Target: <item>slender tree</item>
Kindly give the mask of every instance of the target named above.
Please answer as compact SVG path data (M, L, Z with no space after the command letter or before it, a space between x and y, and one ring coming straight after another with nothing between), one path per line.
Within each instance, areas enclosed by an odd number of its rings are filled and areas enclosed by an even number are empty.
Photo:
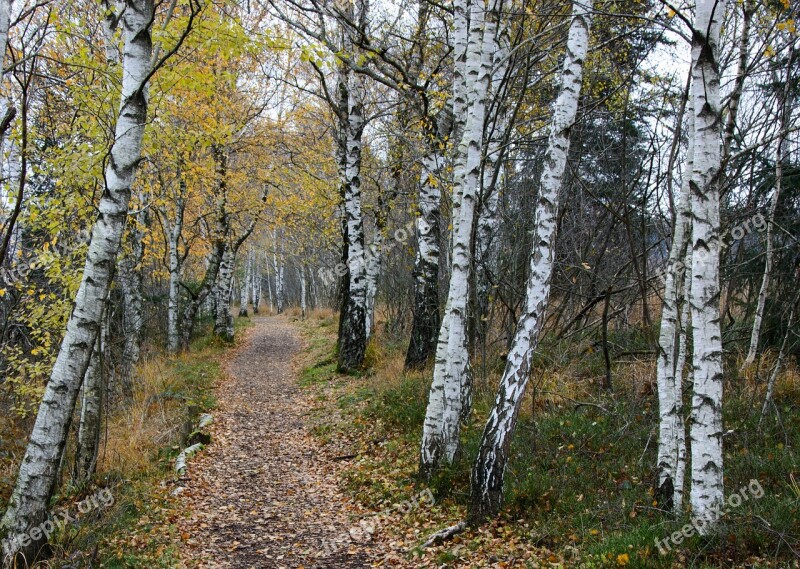
M50 376L8 508L2 521L2 528L6 531L8 548L3 555L10 560L20 558L28 562L36 558L47 538L32 539L28 532L46 519L49 501L54 491L77 396L97 338L126 222L134 175L141 156L141 146L147 115L146 81L150 78L152 47L150 29L153 18L153 0L126 0L121 20L124 34L124 49L121 99L114 140L105 174L106 188L100 202L80 286L55 365Z
M531 362L543 324L549 296L556 236L556 216L558 211L559 197L570 145L570 131L575 121L581 89L584 62L587 54L592 13L592 2L581 0L573 4L572 22L569 29L565 59L562 67L560 92L555 104L541 180L541 187L535 212L534 239L529 259L530 273L527 283L524 310L520 318L494 404L482 436L477 458L472 469L469 520L474 523L498 512L502 504L504 475L507 464L511 439L517 420L524 393L531 373Z

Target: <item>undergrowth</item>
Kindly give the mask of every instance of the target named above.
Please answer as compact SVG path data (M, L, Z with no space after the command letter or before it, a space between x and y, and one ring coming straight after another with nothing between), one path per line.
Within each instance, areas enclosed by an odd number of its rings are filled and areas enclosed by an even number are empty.
M406 557L407 567L449 566L458 567L518 566L609 567L797 567L800 548L800 473L797 466L800 441L800 377L793 366L781 376L776 393L776 411L759 426L760 403L765 389L757 377L728 377L724 410L726 496L756 482L764 493L730 509L715 536L689 538L661 553L655 543L682 529L691 518L688 511L678 520L660 510L654 491L657 438L657 405L652 358L617 355L613 368L614 390L609 393L599 388L604 358L587 343L573 345L571 358L562 344L543 345L514 438L506 479L504 511L498 518L447 543ZM373 509L419 486L416 470L431 371L404 373L402 345L378 336L369 350L377 356L362 378L339 377L331 364L335 341L335 323L318 321L310 317L303 330L312 347L301 381L329 408L334 405L344 418L334 424L324 404L319 413L316 433L326 441L348 440L359 456L343 474L343 485L359 500ZM473 419L463 430L460 458L431 481L437 507L418 513L412 522L431 533L464 517L468 500L470 472L502 366L501 355L475 368L491 370L485 377L477 377ZM417 542L422 543L427 534L419 531ZM395 528L398 536L409 528ZM739 369L734 361L726 369ZM627 338L616 338L624 346Z
M51 538L52 557L39 566L55 568L102 567L112 569L131 568L174 567L178 565L178 545L181 539L175 524L181 514L178 502L171 494L174 460L182 448L189 408L196 412L213 411L216 405L215 386L223 378L219 359L231 346L206 331L193 341L189 352L175 356L159 354L146 358L137 366L131 399L112 411L102 438L97 471L90 483L80 488L71 487L67 480L62 481L61 492L53 499L52 512L68 512L76 520L67 524ZM101 492L110 493L114 500L95 500L96 507L84 514L76 515L80 502ZM3 508L13 482L10 475L3 479ZM237 332L249 327L250 321L245 318L234 320ZM9 473L19 465L13 460Z

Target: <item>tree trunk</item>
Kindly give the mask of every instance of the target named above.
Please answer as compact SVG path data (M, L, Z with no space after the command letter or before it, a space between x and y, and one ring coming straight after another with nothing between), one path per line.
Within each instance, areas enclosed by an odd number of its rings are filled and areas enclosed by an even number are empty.
M765 264L754 319L748 353L744 363L743 368L753 363L757 354L760 335L768 292L774 256L773 236L775 215L781 194L784 162L788 156L787 147L786 133L791 111L788 107L787 102L790 95L791 79L794 56L794 41L792 41L789 50L789 56L786 68L787 72L783 90L778 93L778 111L779 115L775 170L775 186L767 218Z
M494 271L497 254L497 232L500 224L499 209L500 198L498 186L502 179L506 134L510 118L504 95L501 91L508 68L511 52L508 33L506 26L498 26L494 52L490 93L494 101L494 122L487 131L485 156L481 181L481 196L475 241L475 313L472 319L472 336L482 346L486 340L490 299L490 282L489 275Z
M118 114L114 141L105 174L106 187L100 202L81 282L56 361L44 394L14 490L2 523L7 535L5 557L15 559L18 555L31 563L46 544L46 537L29 540L28 532L46 520L48 503L53 494L80 385L88 367L92 349L95 344L125 226L134 175L141 156L141 145L147 117L146 79L151 69L151 45L150 27L153 17L153 0L127 0L122 20L124 31L124 59L120 110Z
M182 234L185 206L185 182L179 172L181 193L175 200L175 221L170 222L166 209L162 212L167 230L168 244L168 260L169 282L167 343L168 352L174 354L180 349L180 322L179 318L180 298L181 261L179 246Z
M84 378L82 390L80 421L73 474L73 483L81 485L89 480L95 471L99 447L102 421L103 395L105 391L104 372L105 350L107 334L108 317L106 316L102 331L98 336L91 356L90 363Z
M239 317L248 317L248 304L250 296L250 286L252 267L251 257L250 258L249 252L244 262L244 273L241 280L240 287L240 298Z
M445 160L443 153L444 142L439 137L436 126L431 126L425 134L427 149L421 160L421 167L416 221L417 251L414 269L415 290L411 336L410 343L406 354L405 365L406 370L421 369L429 362L435 351L439 328L441 324L439 306L439 272L441 231L440 227L441 173Z
M214 328L214 334L219 337L227 341L231 341L234 336L233 321L233 317L230 310L234 263L235 261L234 253L229 243L225 248L219 270L217 285L217 303Z
M693 342L693 361L694 377L690 434L691 446L691 502L693 517L708 521L697 531L705 535L716 522L715 509L723 507L722 399L723 395L723 373L719 305L719 255L720 249L719 216L720 127L719 62L718 56L720 26L725 10L724 0L698 0L692 39L692 65L691 106L695 124L693 173L691 181L692 241L692 281L690 295Z
M143 266L145 251L145 234L150 221L146 205L147 200L144 194L139 194L139 210L132 225L129 229L128 234L130 249L130 254L119 259L119 281L123 295L123 324L124 344L122 358L122 387L125 395L129 396L132 392L132 382L133 367L139 362L144 321L144 304L143 295L144 281Z
M492 50L483 50L483 42L490 38L487 44L493 46L498 22L498 13L493 9L487 19L482 3L476 2L470 9L470 28L466 67L468 82L473 86L468 96L467 121L459 148L455 170L454 201L459 200L459 221L454 226L454 234L450 284L444 317L437 345L433 380L430 392L423 432L420 461L420 475L427 480L442 463L452 463L459 445L460 421L468 416L471 408L471 375L466 334L466 315L471 267L470 255L473 231L473 220L480 177L485 101L491 75Z
M507 465L510 444L525 390L530 376L532 359L544 320L549 295L556 234L556 217L560 190L569 152L569 135L576 116L580 93L584 61L587 53L591 20L592 1L573 4L573 17L568 36L566 55L561 78L561 88L555 104L548 145L542 173L540 194L535 216L534 240L530 256L530 275L528 279L524 312L521 316L492 410L484 430L476 461L472 470L470 503L468 516L471 523L478 523L488 516L496 514L502 506L504 473Z
M362 138L364 126L363 113L363 94L362 79L342 65L339 75L339 85L340 109L346 108L348 112L339 118L344 121L340 128L345 138L344 155L344 211L347 228L347 251L348 289L343 308L338 339L338 369L342 372L357 370L362 366L366 349L366 266L363 218L361 203L361 166ZM352 44L346 36L343 48L347 52L352 52ZM359 8L364 9L364 3L359 1ZM365 16L359 13L359 21Z
M659 507L673 510L676 514L682 511L683 493L683 472L677 472L683 468L680 459L681 454L685 454L686 437L683 414L682 372L683 362L677 352L683 350L685 360L685 334L680 334L680 320L683 309L681 302L681 290L684 284L685 261L691 229L690 179L693 169L693 139L694 125L693 114L690 108L688 123L689 136L687 154L665 280L665 289L658 342L659 350L657 364L657 383L659 407L659 441L657 462Z
M276 228L273 232L274 242L273 263L275 275L275 300L278 314L282 314L284 307L284 297L283 276L284 274L282 254L280 244L280 236Z
M301 294L301 317L304 321L307 315L307 298L306 275L306 267L304 263L301 263L299 270L299 275Z
M254 314L259 314L259 310L261 299L262 276L260 262L254 251L250 250L250 257L252 265L251 276L252 305Z

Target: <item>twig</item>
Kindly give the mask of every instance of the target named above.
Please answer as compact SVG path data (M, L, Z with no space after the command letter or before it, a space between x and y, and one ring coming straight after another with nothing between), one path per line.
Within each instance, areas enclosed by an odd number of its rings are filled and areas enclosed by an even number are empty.
M430 546L450 539L454 536L462 532L466 529L466 522L462 520L456 524L439 531L430 536L429 539L419 546L420 549L424 549Z

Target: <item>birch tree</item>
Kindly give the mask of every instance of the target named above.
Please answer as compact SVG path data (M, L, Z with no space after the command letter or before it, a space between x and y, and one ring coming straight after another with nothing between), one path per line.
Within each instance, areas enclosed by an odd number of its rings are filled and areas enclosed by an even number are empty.
M252 260L249 251L243 263L244 274L242 276L240 286L240 298L239 317L248 317L248 305L250 298L250 286L251 282Z
M346 228L347 276L348 289L343 303L338 340L338 369L345 372L361 368L366 350L367 335L366 327L367 274L361 191L361 157L363 144L362 139L364 127L363 107L364 91L361 78L351 71L345 63L340 63L337 90L338 94L341 149L344 173L343 186L343 209ZM359 30L365 30L368 5L366 0L358 0L356 11L350 19L359 23ZM342 52L352 54L354 49L349 29L342 28Z
M791 80L791 72L793 67L795 48L795 40L792 35L789 46L789 53L786 68L786 76L783 82L783 89L779 90L777 99L778 125L778 135L776 143L775 170L775 185L768 212L766 234L765 238L764 269L760 286L748 351L743 368L753 363L757 354L759 342L770 282L775 253L773 239L775 215L781 195L783 180L783 170L787 163L788 153L787 128L790 121L791 109L787 103L790 96ZM776 78L776 84L780 84L780 80Z
M166 207L161 209L161 213L167 239L169 283L168 288L167 346L168 353L177 353L180 348L180 288L182 261L179 249L182 235L186 202L186 184L181 171L177 172L179 177L178 183L179 191L173 202L172 216Z
M81 405L80 417L73 473L73 481L78 484L82 484L88 481L95 471L100 442L102 421L103 395L106 390L104 375L106 340L108 336L108 317L106 316L95 344L82 386Z
M556 235L556 216L558 211L559 197L570 145L570 131L575 121L581 89L584 63L588 49L592 5L590 1L574 3L561 77L561 86L554 108L535 216L534 240L529 259L530 271L526 287L525 308L520 318L495 401L483 433L476 461L472 470L469 518L474 524L498 512L502 504L504 475L507 464L511 439L517 420L524 393L530 376L532 359L543 324L549 295Z
M690 294L693 346L692 363L694 375L690 432L691 454L691 505L694 517L708 521L698 532L706 534L716 521L715 509L723 505L722 399L723 395L723 373L719 305L719 283L720 223L719 210L720 132L721 118L719 84L719 43L720 27L725 11L724 0L698 0L692 34L692 51L691 106L694 124L693 172L691 177L692 247L692 278Z
M681 318L683 311L681 292L684 286L685 259L691 230L690 177L693 171L694 119L690 109L688 125L688 144L675 224L665 277L665 289L658 342L659 348L657 363L657 383L659 407L659 440L657 464L659 497L667 503L658 505L673 509L676 513L682 511L685 468L686 438L683 409L682 376L686 350L685 334L682 334Z
M488 12L482 2L474 2L470 9L469 37L466 60L467 84L472 86L467 97L467 118L454 169L453 206L456 221L453 226L453 247L450 284L444 316L438 339L433 377L423 430L420 461L420 475L427 480L442 463L452 463L459 445L460 420L469 414L471 403L471 375L467 345L466 324L470 274L472 266L470 252L473 234L473 219L480 179L483 131L487 96L491 74L491 64L496 46L494 42L502 3L496 0Z
M150 76L152 47L150 29L153 18L153 0L127 0L121 19L124 41L121 100L110 158L105 174L106 188L100 202L80 286L58 355L45 391L11 499L1 525L7 535L5 558L11 560L19 558L29 562L36 558L47 537L32 539L28 532L46 519L49 500L53 494L79 389L98 335L116 260L124 230L136 167L140 159L142 141L147 115L146 81Z
M122 377L123 389L128 396L131 392L131 377L134 365L139 362L144 321L144 305L143 292L144 276L142 270L145 252L145 234L150 222L148 210L149 205L145 192L139 192L138 199L138 209L133 216L133 221L128 229L127 238L130 250L121 255L118 263L119 269L118 279L123 293L123 321L124 343L122 361Z

